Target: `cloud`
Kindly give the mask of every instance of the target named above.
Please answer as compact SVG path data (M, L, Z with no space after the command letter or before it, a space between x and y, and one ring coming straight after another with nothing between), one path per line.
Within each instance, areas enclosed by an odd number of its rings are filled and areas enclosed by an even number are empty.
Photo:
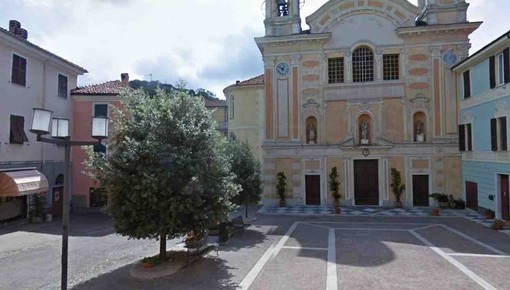
M258 33L250 29L246 29L242 34L234 35L230 35L220 41L221 52L218 55L216 61L206 66L200 71L199 76L202 79L206 79L218 81L229 81L231 82L240 79L253 77L263 72L263 64L260 52L254 40L254 36Z

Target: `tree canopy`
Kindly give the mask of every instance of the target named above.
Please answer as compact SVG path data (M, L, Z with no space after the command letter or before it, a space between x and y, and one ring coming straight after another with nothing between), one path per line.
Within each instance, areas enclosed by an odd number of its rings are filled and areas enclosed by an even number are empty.
M255 158L251 149L247 142L231 141L228 147L231 155L231 170L236 176L234 180L237 184L241 185L241 190L238 195L234 195L233 202L238 205L247 205L256 203L260 200L262 192L262 185L260 169L261 167L259 160Z
M107 141L107 154L99 154L89 151L88 163L91 176L95 178L107 192L108 196L107 210L113 218L113 224L119 234L138 239L160 239L162 244L167 238L177 237L192 231L196 233L205 231L214 221L225 219L232 208L231 199L240 189L234 182L235 176L231 173L228 155L226 151L226 141L219 137L209 111L205 108L203 99L194 97L182 90L173 90L168 92L158 89L153 97L141 91L127 92L121 96L123 109L115 109L112 125L114 129ZM160 256L164 257L165 245L160 244Z

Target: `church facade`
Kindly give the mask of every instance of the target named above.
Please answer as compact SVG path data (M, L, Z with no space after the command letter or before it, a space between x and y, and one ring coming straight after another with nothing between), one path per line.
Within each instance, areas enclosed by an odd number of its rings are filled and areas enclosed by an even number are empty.
M417 7L405 0L331 0L305 19L310 30L302 31L299 0L266 0L265 36L255 39L264 60L264 92L259 105L261 130L261 158L263 165L264 193L263 202L267 206L277 205L279 199L276 193L277 174L282 171L287 178L286 195L287 205L330 205L332 200L329 184L329 174L335 166L339 174L341 203L347 206L362 205L393 206L395 201L391 188L391 168L399 170L406 188L401 200L405 206L433 206L433 201L427 196L435 191L462 197L461 170L461 157L458 147L458 103L452 66L468 57L469 36L481 23L466 20L468 5L464 0L420 0Z

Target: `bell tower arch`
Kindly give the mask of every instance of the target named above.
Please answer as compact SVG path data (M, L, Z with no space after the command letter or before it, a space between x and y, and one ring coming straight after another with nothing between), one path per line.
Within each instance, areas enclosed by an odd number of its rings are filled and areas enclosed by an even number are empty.
M281 36L301 33L300 0L266 0L265 14L266 16L264 22L266 30L265 36Z

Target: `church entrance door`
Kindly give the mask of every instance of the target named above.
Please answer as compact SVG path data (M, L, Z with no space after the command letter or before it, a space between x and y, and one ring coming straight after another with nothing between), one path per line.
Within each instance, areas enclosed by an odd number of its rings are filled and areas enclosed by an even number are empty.
M354 185L355 205L379 205L378 175L378 160L354 160Z
M306 183L306 205L319 205L321 204L320 199L320 175L306 175L305 181Z

